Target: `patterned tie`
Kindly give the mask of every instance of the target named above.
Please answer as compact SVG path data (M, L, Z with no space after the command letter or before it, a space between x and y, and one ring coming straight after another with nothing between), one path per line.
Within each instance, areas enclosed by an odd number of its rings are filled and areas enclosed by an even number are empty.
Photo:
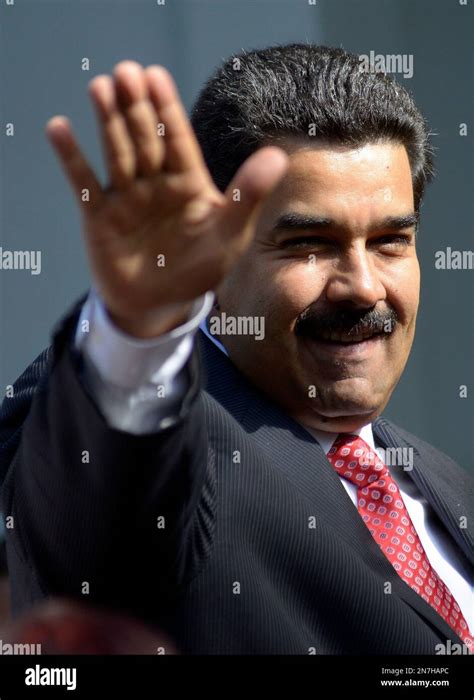
M431 605L459 636L472 652L473 638L469 633L468 627L459 606L450 591L432 567L421 543L407 511L398 487L392 478L386 466L364 440L354 435L341 434L335 441L327 456L329 461L340 476L347 479L357 486L358 510L373 537L401 578L427 602Z

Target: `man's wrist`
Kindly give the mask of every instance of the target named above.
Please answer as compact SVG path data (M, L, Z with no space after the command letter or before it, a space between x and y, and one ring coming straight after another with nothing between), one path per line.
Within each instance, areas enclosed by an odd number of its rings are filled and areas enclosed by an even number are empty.
M132 390L151 382L156 384L156 373L163 369L168 374L177 374L185 363L191 351L193 338L199 327L200 322L207 316L212 307L214 296L213 292L208 292L193 302L187 316L182 323L157 337L145 338L135 337L117 327L107 312L104 305L96 291L92 289L84 305L76 328L75 347L84 357L88 365L92 363L102 379L112 385Z
M177 304L157 310L149 314L126 318L113 313L109 309L105 308L106 313L116 328L131 337L143 340L158 338L163 335L180 326L188 320L195 302L191 301L181 304Z

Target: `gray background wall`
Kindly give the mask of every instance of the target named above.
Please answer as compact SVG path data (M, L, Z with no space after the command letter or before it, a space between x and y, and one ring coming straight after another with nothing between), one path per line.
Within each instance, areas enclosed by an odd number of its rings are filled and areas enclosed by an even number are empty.
M434 268L434 252L449 247L462 250L472 248L473 194L472 128L473 103L472 40L473 1L461 6L458 0L317 0L315 7L306 0L167 0L163 7L153 0L15 0L12 6L0 1L1 126L0 151L0 245L5 249L42 250L42 274L34 277L28 271L0 271L0 394L48 342L51 327L89 283L75 203L44 135L44 124L53 114L68 114L84 148L102 178L104 174L92 108L86 95L86 85L95 74L111 71L114 64L123 58L166 65L174 75L188 110L203 83L220 61L234 51L293 41L304 41L339 46L357 53L414 54L414 77L410 80L398 77L413 93L436 135L438 177L428 192L423 210L419 251L423 277L423 289L417 336L409 364L386 414L396 422L452 455L464 467L473 471L473 384L472 271L441 271ZM14 122L15 136L6 137L4 124ZM459 136L459 123L468 123L468 136ZM459 385L468 385L468 398L459 398ZM80 69L84 56L90 60L90 71Z

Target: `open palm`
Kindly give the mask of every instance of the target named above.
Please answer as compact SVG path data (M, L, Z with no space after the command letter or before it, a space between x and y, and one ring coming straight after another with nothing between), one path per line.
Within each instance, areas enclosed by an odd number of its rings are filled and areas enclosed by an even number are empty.
M132 61L123 61L116 66L112 76L102 75L91 80L89 91L96 111L109 181L105 188L101 185L78 145L68 120L61 116L54 117L47 123L47 133L79 202L85 240L94 281L112 317L122 328L140 336L155 335L166 328L158 321L168 309L177 318L202 293L217 286L251 242L260 205L285 172L288 158L280 148L264 147L256 152L242 165L224 194L214 185L171 75L161 65L145 68ZM233 197L237 189L240 197Z

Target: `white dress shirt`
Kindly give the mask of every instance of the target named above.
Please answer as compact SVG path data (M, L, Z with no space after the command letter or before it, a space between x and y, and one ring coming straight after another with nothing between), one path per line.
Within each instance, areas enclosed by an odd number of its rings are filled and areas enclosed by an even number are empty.
M225 347L207 330L206 319L213 305L214 294L210 291L195 301L188 321L157 339L143 340L132 338L116 328L109 318L97 294L92 290L83 307L76 331L75 344L82 354L84 362L84 381L111 427L135 434L149 433L168 426L174 420L187 387L183 369L192 351L194 337L199 327L220 350L227 354ZM451 591L460 607L472 634L474 633L474 584L471 573L462 554L427 501L407 475L398 470L392 476L397 484L410 517L432 566ZM338 434L324 432L303 426L318 442L327 454ZM354 432L375 450L371 423ZM353 503L357 509L357 487L346 479L338 477Z

